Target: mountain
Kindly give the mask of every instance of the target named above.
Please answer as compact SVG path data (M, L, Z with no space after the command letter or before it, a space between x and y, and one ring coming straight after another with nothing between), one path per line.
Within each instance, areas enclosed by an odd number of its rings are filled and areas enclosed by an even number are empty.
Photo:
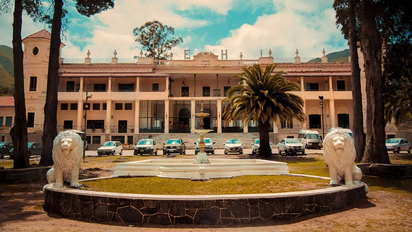
M14 89L14 78L13 63L13 59L12 48L9 47L4 45L0 45L0 87L13 87Z
M350 56L350 52L349 49L344 49L346 50L335 52L333 52L326 55L328 58L328 62L336 62L340 63L344 62L348 62L348 57ZM321 62L321 58L316 58L309 61L307 62L309 63L319 63Z

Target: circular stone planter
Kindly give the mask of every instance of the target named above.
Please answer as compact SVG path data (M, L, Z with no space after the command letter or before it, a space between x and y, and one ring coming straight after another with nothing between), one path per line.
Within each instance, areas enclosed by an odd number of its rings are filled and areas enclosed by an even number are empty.
M286 220L312 214L329 212L353 205L366 198L365 183L353 186L341 186L315 190L295 192L263 194L217 195L198 196L194 195L157 195L129 194L89 191L66 188L56 188L46 185L44 189L45 199L44 208L47 212L56 214L65 217L83 221L121 225L158 224L204 224L208 225L231 224L243 224L261 222L271 220Z

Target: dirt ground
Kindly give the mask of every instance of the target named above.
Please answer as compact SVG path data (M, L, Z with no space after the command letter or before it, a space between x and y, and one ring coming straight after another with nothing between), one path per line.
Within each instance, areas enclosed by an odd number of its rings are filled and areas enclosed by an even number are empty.
M56 215L46 213L42 208L44 197L41 190L44 183L31 183L29 187L37 190L35 191L15 193L11 195L0 195L0 231L254 231L258 230L263 231L377 231L412 231L412 194L403 192L375 190L368 193L368 200L357 205L337 212L306 217L301 218L285 222L279 222L273 221L263 224L219 226L181 225L161 226L155 225L133 226L135 227L104 225L78 221L62 218ZM111 169L90 169L82 172L81 179L99 176L108 176L112 173Z

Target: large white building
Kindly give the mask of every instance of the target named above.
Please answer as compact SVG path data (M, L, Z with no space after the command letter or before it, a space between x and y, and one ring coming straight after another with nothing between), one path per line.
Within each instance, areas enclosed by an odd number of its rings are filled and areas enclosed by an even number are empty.
M161 133L193 133L199 119L194 116L199 111L202 102L204 111L211 114L204 119L205 128L213 129L217 133L240 132L258 132L257 124L252 122L245 126L240 120L226 125L222 119L223 100L229 88L237 84L237 80L232 77L242 72L242 68L257 64L264 66L273 64L273 59L270 55L252 60L243 60L241 54L238 60L219 59L214 53L203 52L184 60L154 60L150 58L141 57L133 63L119 63L115 51L110 63L95 63L88 55L82 63L66 63L61 58L60 71L60 81L58 89L58 131L69 129L83 130L86 123L89 143L100 144L108 140L118 140L124 143L135 143L140 135L155 135ZM279 63L275 71L285 71L284 77L299 84L302 89L293 93L302 97L305 103L306 123L300 124L297 120L291 123L281 122L272 123L273 138L296 136L299 130L304 128L322 131L322 112L319 96L323 96L324 106L323 110L325 131L331 127L352 128L353 122L351 71L350 63L329 63L324 53L321 63L301 63L297 52L294 63ZM47 76L50 35L45 29L24 38L24 67L26 104L29 132L38 132L42 130L44 121L44 107L46 95ZM87 123L84 119L85 111L82 106L86 101L86 91L93 96L87 100L91 107L87 112ZM388 133L394 133L394 126L387 127ZM366 84L362 76L362 85ZM364 99L364 109L366 104Z

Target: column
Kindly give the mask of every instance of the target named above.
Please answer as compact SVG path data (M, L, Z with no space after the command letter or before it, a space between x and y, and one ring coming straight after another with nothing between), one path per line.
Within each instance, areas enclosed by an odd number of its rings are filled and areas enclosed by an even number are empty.
M307 116L306 107L305 90L304 85L304 77L302 76L300 77L301 89L301 95L304 102L303 109L304 112ZM302 129L307 127L306 121L302 123ZM277 128L276 128L277 131L279 129ZM309 117L305 118L308 119L308 118ZM275 130L275 126L274 129ZM277 133L276 131L275 133Z
M139 132L139 125L140 119L139 121L140 117L139 119L140 115L139 113L140 107L140 100L135 100L135 121L134 134L138 134Z
M216 84L217 96L221 97L220 96L219 83L219 74L216 74Z
M217 133L222 133L222 103L221 105L222 101L221 100L217 100Z
M105 132L106 134L110 134L111 125L112 115L112 111L111 109L112 103L110 99L106 101L106 116L105 125L106 123L105 130L106 128Z
M195 133L195 112L196 114L195 109L196 111L195 106L196 100L191 100L191 133Z
M164 133L167 134L169 133L169 100L165 100L165 122Z
M170 95L170 91L169 86L170 82L169 77L166 77L166 86L165 84L166 88L165 90L166 94L166 97L169 97Z
M140 90L140 78L138 77L136 77L136 92L139 92Z
M273 131L274 133L278 133L278 126L276 122L274 120L273 123Z
M77 121L77 130L82 131L82 124L84 120L83 119L83 94L84 78L82 77L80 77L80 86L79 93L78 104Z
M194 97L196 97L196 74L194 74ZM193 131L193 133L194 133L194 132Z
M331 127L336 127L336 121L335 108L334 99L330 99L329 102L329 108L330 110L329 115L331 123Z

